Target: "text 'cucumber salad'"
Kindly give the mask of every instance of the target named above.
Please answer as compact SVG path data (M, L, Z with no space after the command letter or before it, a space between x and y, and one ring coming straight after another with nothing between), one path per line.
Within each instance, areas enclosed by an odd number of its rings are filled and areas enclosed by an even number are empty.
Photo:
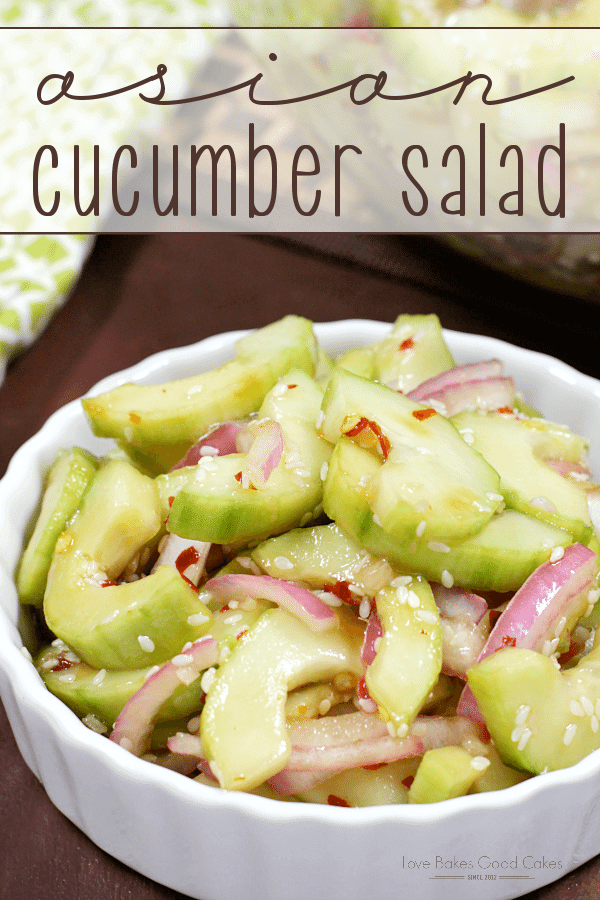
M310 320L290 315L237 341L234 358L212 371L156 386L127 384L82 402L94 434L114 439L114 448L100 459L77 447L62 450L49 471L40 511L15 577L21 602L34 608L45 643L34 662L47 687L91 727L133 754L206 784L275 798L347 806L435 802L466 794L501 789L543 772L570 766L600 746L600 643L595 636L600 610L598 580L600 495L586 463L587 440L529 406L498 359L456 366L435 315L400 315L385 338L332 359L317 345Z

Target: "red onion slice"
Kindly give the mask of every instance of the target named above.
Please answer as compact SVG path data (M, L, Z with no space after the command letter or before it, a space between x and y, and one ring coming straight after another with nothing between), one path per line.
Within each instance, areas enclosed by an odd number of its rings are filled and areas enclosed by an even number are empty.
M171 660L150 676L143 685L128 701L117 718L110 736L111 740L138 756L142 755L147 751L155 717L163 704L184 681L179 675L186 674L185 683L189 683L188 675L198 677L202 671L218 662L218 644L212 637L206 636L193 643L189 649L175 658L180 665Z
M304 622L312 631L323 631L336 627L339 623L338 615L334 610L308 590L293 583L265 575L260 576L241 574L231 574L216 577L206 583L205 588L216 600L239 600L247 597L269 600L286 609Z
M251 486L259 490L264 489L272 472L280 463L284 447L284 438L282 429L279 423L273 420L267 420L256 428L253 440L241 469L242 473L242 486L247 487Z
M168 565L174 568L183 576L197 586L205 570L206 563L212 544L208 542L195 541L170 533L163 544L158 558L152 569L151 575L162 565Z
M423 750L423 741L412 735L401 739L387 735L369 740L362 740L338 746L317 747L311 748L293 746L286 768L287 772L302 771L326 771L331 774L336 771L365 766L378 765L421 754Z
M197 465L200 459L206 455L228 455L236 452L236 437L245 425L241 422L229 421L220 425L200 438L188 451L184 457L173 467L171 471L184 467Z
M286 767L268 780L269 786L280 796L284 797L305 792L338 774L344 770L306 771L291 771Z
M589 481L591 477L591 473L587 466L578 463L570 462L559 459L545 459L546 464L550 466L563 477L568 478L572 477L573 479L584 483Z
M414 720L409 733L422 741L423 745L423 752L445 746L458 746L475 739L484 743L489 743L489 735L484 725L461 715L451 716L433 716L421 715Z
M328 716L312 719L296 719L287 721L288 733L293 746L306 749L327 746L343 746L349 743L380 738L389 734L386 724L378 716L358 711L350 713Z
M458 366L441 373L423 382L407 395L412 400L416 402L422 402L436 393L461 384L474 381L481 381L502 376L503 364L497 358L488 361Z
M570 617L576 610L583 592L591 588L595 570L596 554L580 543L564 548L564 554L554 562L549 561L538 567L514 595L498 619L476 662L481 661L491 654L508 646L522 647L551 655L556 649L560 635ZM477 706L475 698L467 684L461 696L457 709L458 714L482 722L483 718Z
M514 383L512 378L499 377L482 380L474 380L450 386L443 390L429 393L424 402L443 405L444 414L449 417L466 410L481 409L487 410L506 409L512 410L516 395Z
M442 672L447 675L459 677L466 680L466 672L477 660L485 644L487 637L486 629L480 623L488 608L486 601L480 596L456 587L448 588L438 584L431 584L436 603L440 612L443 640Z
M383 628L377 612L373 611L368 618L363 643L361 649L361 660L366 669L372 663L375 658L377 650L377 642L383 635Z

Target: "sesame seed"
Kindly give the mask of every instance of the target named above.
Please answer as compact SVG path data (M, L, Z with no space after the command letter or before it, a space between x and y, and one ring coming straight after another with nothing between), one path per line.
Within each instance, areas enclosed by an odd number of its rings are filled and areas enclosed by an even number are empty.
M511 742L516 743L520 741L522 735L525 730L525 724L521 724L516 726L513 730L511 734Z
M72 672L67 672L58 676L58 680L65 683L73 683L76 679L76 673Z
M286 383L280 382L273 388L272 393L272 397L280 397L284 395L288 390L288 386Z
M175 674L178 679L184 684L189 686L191 684L197 679L199 673L196 667L192 665L188 666L182 666L176 667Z
M413 591L409 589L407 597L407 602L410 607L414 609L418 609L420 607L421 603L420 599L417 594Z
M91 713L82 718L82 723L91 730L92 730L99 734L103 734L108 731L108 727L97 717Z
M423 534L425 530L426 526L426 520L422 520L418 525L416 529L416 533L417 537L421 537Z
M359 617L363 619L367 619L371 612L371 605L369 599L364 599L360 602L359 609Z
M214 681L216 676L216 669L213 667L211 667L206 670L202 676L201 683L201 689L207 694Z
M447 588L451 588L454 583L454 579L452 575L448 570L444 569L442 572L441 579L442 585Z
M120 739L119 744L122 747L126 750L131 751L133 748L133 742L129 739L130 738L124 737Z
M569 708L572 714L578 717L583 717L585 714L583 709L580 703L576 700L572 699L569 703Z
M325 415L325 414L323 410L319 410L319 411L316 418L316 426L317 430L320 429L324 421Z
M331 702L328 698L324 698L319 704L318 711L320 716L324 716L330 711L331 707Z
M463 440L469 445L473 444L475 440L474 434L470 432L466 431L467 432L462 433Z
M328 591L323 591L321 592L317 592L316 596L329 606L332 607L337 607L342 606L343 602L342 600L332 593Z
M51 642L51 646L60 649L66 648L67 646L62 639L58 638L56 638Z
M328 471L329 466L327 461L325 461L322 465L320 471L320 477L321 481L325 481L327 477Z
M599 729L599 724L598 719L596 715L592 715L590 719L590 726L593 733L597 733Z
M306 478L310 477L311 473L310 469L309 469L304 466L299 466L293 470L294 474L301 478Z
M177 655L172 658L171 662L177 667L190 665L193 661L192 657L185 653L182 653Z
M557 546L553 548L550 557L550 562L554 563L558 561L563 558L564 554L564 546Z
M413 579L409 574L405 576L398 576L391 581L390 583L392 587L396 588L400 586L406 586L411 584Z
M30 661L32 661L32 657L30 651L24 646L22 646L21 649L22 654Z
M106 675L106 668L101 668L92 679L92 684L98 686L102 684Z
M490 764L490 760L483 756L475 756L470 762L470 766L474 769L478 771L483 771L488 768Z
M584 710L587 715L590 716L594 714L594 706L592 702L589 698L585 696L580 696L580 703Z
M554 634L556 638L560 637L560 636L566 625L566 617L563 616L559 621L555 629Z
M382 638L381 636L378 636L375 640L373 644L373 648L376 654L381 644Z
M278 556L273 560L275 567L285 570L290 570L294 568L294 564L286 557L282 556Z
M436 541L428 541L427 547L433 552L446 553L450 553L450 547L446 544L442 542Z
M495 492L486 492L486 498L491 501L494 502L500 502L504 500L503 495Z
M222 621L226 625L230 625L235 624L242 620L243 617L241 613L236 613L232 615L227 617Z
M376 513L373 516L373 523L378 526L381 527L381 521Z
M404 723L403 723L396 729L397 737L402 738L406 737L407 733L408 735L409 728L408 724Z
M566 728L563 737L563 742L565 746L569 746L573 740L575 736L577 728L576 724L570 723Z
M202 457L211 456L215 456L219 455L219 451L216 447L209 445L205 445L200 448L200 456Z
M372 699L368 698L358 698L358 706L366 713L372 714L377 712L377 704Z
M252 597L248 597L240 601L239 608L246 611L254 611L257 607L257 600Z
M229 646L225 643L221 648L219 652L219 662L222 663L229 657L231 652ZM243 629L236 633L236 638L242 633Z
M45 670L50 670L54 668L58 665L58 659L55 657L50 657L41 663L41 667Z
M187 729L189 733L193 734L199 732L200 722L200 715L190 718L187 724Z
M396 589L396 596L398 600L402 605L407 603L409 591L407 586L403 585L399 585Z
M160 668L158 665L155 665L150 668L149 668L144 677L144 680L148 680L151 676L158 672Z
M523 731L518 743L517 748L518 751L522 751L525 747L529 740L532 734L531 730L526 727Z
M149 636L145 635L139 635L137 639L140 646L143 651L150 653L154 652L155 648L155 644Z
M415 614L416 617L425 622L431 624L437 624L438 618L434 612L427 610L419 609Z
M393 722L391 720L387 722L387 730L391 737L396 737L397 735L395 727Z
M515 718L515 724L517 725L524 724L529 716L530 710L530 706L522 704L517 710Z

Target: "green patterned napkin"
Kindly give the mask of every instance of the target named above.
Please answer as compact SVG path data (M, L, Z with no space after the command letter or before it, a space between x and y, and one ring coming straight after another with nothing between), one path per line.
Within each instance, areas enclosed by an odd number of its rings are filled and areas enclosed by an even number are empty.
M198 26L226 24L226 14L222 0L84 0L14 0L0 5L0 25L9 30L2 31L3 59L0 68L0 90L10 113L0 125L0 232L25 232L29 225L21 198L31 193L31 146L39 146L39 136L28 124L28 112L37 87L31 62L42 54L52 66L47 73L65 71L65 60L79 59L97 49L95 32L76 30L73 27L157 27L152 32L141 31L126 40L118 40L120 32L113 32L106 54L97 54L97 74L105 73L108 66L117 66L123 84L137 81L140 69L136 65L135 40L144 40L157 63L168 59L170 85L183 87L195 67L204 60L210 45L206 32L184 32L169 30L165 26ZM69 292L94 239L88 235L66 234L49 235L4 233L0 235L0 384L10 358L34 341ZM111 140L115 149L123 142L155 133L161 122L157 109L147 104L126 104L116 112L113 101L103 122L103 140ZM85 133L86 103L60 103L50 108L53 117L59 116L67 141L70 129ZM60 29L52 32L33 30L39 26ZM90 85L94 83L96 71L89 72ZM73 230L82 227L73 221Z

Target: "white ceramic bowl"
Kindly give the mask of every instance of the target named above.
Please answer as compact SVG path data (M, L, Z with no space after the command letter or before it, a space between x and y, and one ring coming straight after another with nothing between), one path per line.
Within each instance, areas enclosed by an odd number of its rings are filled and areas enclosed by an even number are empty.
M43 473L60 447L78 444L101 454L110 443L92 436L78 401L59 410L15 455L0 486L0 690L20 751L56 806L103 850L154 880L199 900L360 900L395 900L406 895L423 899L513 898L553 881L600 852L600 751L571 768L541 776L504 791L470 796L431 805L352 809L282 802L210 788L143 761L86 728L70 710L49 693L21 649L27 637L12 580L25 532L38 501ZM448 343L458 363L499 357L533 405L592 439L600 434L600 383L551 358L487 338L446 331ZM242 332L213 337L189 347L163 352L98 384L90 393L99 393L128 380L153 384L219 365L231 355L232 345ZM363 319L316 325L318 339L332 354L382 337L390 325ZM600 443L597 438L591 457L592 469L600 473Z

